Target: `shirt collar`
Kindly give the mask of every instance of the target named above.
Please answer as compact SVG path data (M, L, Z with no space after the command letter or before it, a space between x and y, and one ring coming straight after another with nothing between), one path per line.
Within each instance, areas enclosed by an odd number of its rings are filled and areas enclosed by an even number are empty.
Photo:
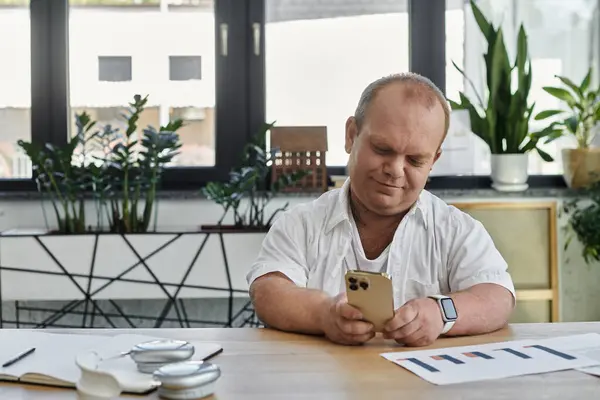
M330 209L331 210L330 217L327 224L325 233L328 233L340 223L346 221L350 222L349 205L349 200L350 178L348 177L339 191L337 196L334 196L334 203ZM418 218L423 224L426 230L428 226L426 198L421 193L416 201L407 214L406 217L411 218Z

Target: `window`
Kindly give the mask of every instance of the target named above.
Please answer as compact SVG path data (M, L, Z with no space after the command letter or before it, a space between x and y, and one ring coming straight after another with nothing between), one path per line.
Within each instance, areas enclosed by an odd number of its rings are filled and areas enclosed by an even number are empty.
M481 0L477 3L488 19L491 18L495 25L502 24L510 57L514 57L516 38L519 26L523 23L529 38L529 49L532 65L532 85L529 102L535 103L534 115L545 109L559 108L561 104L545 92L541 87L560 84L554 75L564 75L577 82L582 80L591 65L597 73L599 61L597 2L593 0L566 1L543 0L518 1L514 0ZM452 65L450 59L464 69L481 95L486 91L483 56L486 49L484 40L474 19L469 5L458 0L447 0L446 20L447 82L446 88L448 97L456 101L459 90L466 90L468 94L473 92ZM455 135L450 134L444 146L446 162L436 166L433 173L448 175L462 174L473 175L486 175L490 173L489 150L485 144L473 134L464 135L464 129L458 129ZM540 147L554 157L554 162L545 162L535 153L531 153L529 171L530 175L562 175L561 148L574 146L570 138L562 138ZM538 122L531 120L531 131L543 128L549 121Z
M30 178L32 174L31 165L28 158L17 145L17 140L31 141L31 46L29 0L10 2L16 7L3 7L6 3L0 3L0 52L3 62L0 62L0 179L13 178Z
M280 126L322 125L327 127L328 141L327 166L344 166L349 158L344 149L345 120L353 114L362 90L368 83L382 76L409 70L409 42L407 0L391 1L385 0L304 1L265 0L266 22L265 31L266 119Z
M137 6L160 5L160 0L70 0L70 5L79 5L92 6L96 5L101 6Z
M98 80L106 82L117 82L132 81L132 62L131 57L125 56L116 57L104 56L98 56Z
M452 114L451 119L451 128L442 146L443 154L432 169L431 176L450 175L488 175L490 171L490 165L491 159L489 150L486 144L468 130L468 118L466 121L459 115ZM463 77L453 64L464 70L465 66L465 36L466 38L464 0L446 0L445 24L446 42L446 62L445 66L446 78L445 93L451 99L457 99L459 91L466 91L470 95L470 87L466 87ZM481 51L481 56L485 50L480 43L480 47L473 48L472 52ZM476 25L472 29L478 29ZM470 34L475 35L478 31Z
M151 125L158 129L174 118L184 118L185 126L180 132L183 145L180 153L173 161L173 167L204 166L214 166L216 161L215 148L215 90L216 84L215 61L215 13L213 2L189 3L187 7L177 7L175 12L168 7L157 7L170 2L150 1L71 1L69 47L70 67L71 133L75 132L74 115L86 110L100 125L125 126L120 115L136 94L149 97L147 105L138 126L143 127ZM94 76L96 72L93 62L98 59L98 74L100 82ZM172 56L174 51L178 54L198 54L195 56ZM141 7L119 7L127 2ZM200 80L201 60L204 64L202 72L204 79ZM132 80L132 58L135 62L134 75ZM107 82L121 82L117 85L106 85ZM125 58L115 54L129 54Z
M201 80L201 56L169 56L169 79L173 81Z
M343 144L346 118L353 114L362 89L371 81L383 76L412 69L434 80L453 100L459 91L473 91L451 64L455 63L466 71L478 91L486 90L483 64L484 42L466 0L211 0L0 0L0 53L11 63L0 63L0 190L35 190L30 164L15 142L22 138L40 144L64 145L75 130L75 113L88 112L98 123L98 129L106 125L125 127L121 115L136 94L149 97L139 125L161 126L176 118L184 120L184 127L179 131L183 147L164 176L163 189L198 189L207 181L226 179L231 168L238 164L243 147L266 121L282 126L327 126L329 147L327 158L329 174L343 174L347 158ZM555 73L580 81L588 67L600 64L596 0L478 0L482 9L497 24L502 22L509 46L514 46L518 24L523 21L529 34L534 78L531 97L539 109L555 107L554 99L541 90L544 85L556 84ZM444 145L444 156L433 169L429 188L488 186L490 154L486 145L461 124L461 115L453 115L452 131ZM547 174L543 181L530 179L530 186L563 184L559 149L570 144L567 138L548 145L546 149L558 161L546 164L532 154L530 174Z

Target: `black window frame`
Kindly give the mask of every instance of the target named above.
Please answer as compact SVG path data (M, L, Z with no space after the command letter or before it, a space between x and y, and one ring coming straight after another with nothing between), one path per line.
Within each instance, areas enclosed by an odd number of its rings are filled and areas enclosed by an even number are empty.
M216 161L214 167L178 167L165 170L162 190L198 190L209 181L227 179L230 169L236 165L247 140L256 133L265 121L265 4L266 0L214 0L216 66L215 149ZM69 78L69 0L30 0L31 40L31 139L36 142L63 145L67 142L70 123ZM410 70L427 76L444 91L445 87L445 24L446 0L408 0L410 53L409 58ZM490 176L432 176L426 187L432 189L473 189L490 188ZM0 183L0 192L37 190L33 179L2 179ZM562 175L531 175L528 182L530 187L566 187ZM345 166L328 166L328 175L345 175ZM223 29L227 31L227 55L223 54Z

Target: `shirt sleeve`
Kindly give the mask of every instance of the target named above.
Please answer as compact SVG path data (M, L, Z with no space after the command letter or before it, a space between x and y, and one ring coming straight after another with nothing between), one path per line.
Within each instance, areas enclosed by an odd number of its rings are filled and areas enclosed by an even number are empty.
M492 283L504 287L512 293L514 301L516 297L513 281L507 269L507 263L497 249L490 235L481 223L469 215L453 207L451 211L450 232L449 230L450 245L448 262L450 291L461 291L480 283Z
M291 210L284 213L276 219L263 241L261 249L246 278L249 286L259 277L271 272L279 272L285 275L297 285L302 287L306 287L308 280L308 269L306 257L306 230L305 225L297 214Z

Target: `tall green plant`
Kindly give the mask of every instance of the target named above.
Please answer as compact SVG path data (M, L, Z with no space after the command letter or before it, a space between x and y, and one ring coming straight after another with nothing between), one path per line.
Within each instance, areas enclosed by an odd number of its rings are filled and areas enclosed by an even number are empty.
M91 195L96 205L98 225L97 230L101 229L102 213L106 212L109 232L122 233L147 232L156 206L156 193L161 181L163 170L179 152L181 145L177 131L184 125L181 120L172 121L158 130L148 127L139 132L138 123L149 98L136 95L127 112L123 117L127 127L124 133L110 126L93 131L96 124L86 112L76 115L77 134L62 148L48 144L42 147L35 144L22 141L17 142L32 160L34 173L40 192L49 195L58 220L58 233L82 233L86 231L84 201L86 196Z
M39 191L47 195L54 210L59 231L63 233L83 233L86 229L86 221L84 192L93 189L93 175L96 171L92 169L87 169L84 162L77 162L76 150L81 147L86 147L91 139L88 134L95 124L86 113L82 113L76 120L77 133L68 142L63 148L49 143L42 146L36 143L19 140L17 143L32 161L33 175L36 180Z
M233 211L234 223L236 227L263 229L268 228L276 215L288 207L288 203L267 215L266 208L275 195L285 188L294 184L309 174L308 170L298 170L288 174L282 174L275 182L269 183L269 176L272 164L278 151L276 148L266 151L266 136L269 130L273 127L274 123L263 125L261 130L244 147L240 165L230 172L228 181L223 182L219 181L210 182L202 189L202 193L209 199L222 206L224 210L223 215L218 224L220 225L229 211ZM246 206L242 207L243 200L247 201Z
M480 30L487 42L487 51L484 55L486 70L487 96L486 101L478 94L474 84L460 68L453 62L454 67L463 75L475 93L478 101L474 102L462 92L459 93L460 102L450 101L453 110L467 110L470 117L472 131L488 145L492 154L504 154L525 153L535 149L544 160L552 162L552 157L537 147L539 138L529 135L529 124L534 106L528 102L532 79L531 63L528 54L528 42L525 28L521 25L518 33L516 55L514 63L510 63L503 32L500 27L496 28L485 17L473 0L470 1L471 7Z
M563 203L563 210L568 217L568 221L565 227L566 232L565 251L569 247L573 239L577 238L583 246L581 254L585 262L589 264L593 261L600 261L600 181L596 181L584 189L580 196Z
M175 120L157 130L151 127L144 129L141 135L138 129L138 122L144 110L149 96L143 97L136 95L124 117L127 126L124 134L112 129L99 132L99 138L104 144L104 150L105 156L101 158L112 189L109 198L110 202L108 215L110 230L114 232L145 232L148 228L150 222L155 201L157 186L165 166L176 156L181 145L176 131L183 126L182 120ZM140 212L142 202L146 203Z
M545 128L536 134L540 139L545 138L545 143L549 143L563 136L572 136L576 139L578 147L584 149L589 148L593 138L593 129L600 120L600 103L599 99L600 89L590 85L592 79L593 69L591 68L579 84L575 84L572 80L564 76L555 76L563 83L562 87L547 86L542 89L562 102L567 106L567 110L554 109L542 111L536 115L535 120L544 120L553 117L560 117L560 119L553 121Z

